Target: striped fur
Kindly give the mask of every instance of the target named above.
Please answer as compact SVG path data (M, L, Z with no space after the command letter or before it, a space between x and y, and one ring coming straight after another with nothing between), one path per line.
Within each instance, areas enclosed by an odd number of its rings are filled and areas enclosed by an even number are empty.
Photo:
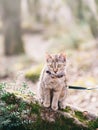
M65 101L67 93L66 75L66 58L65 54L57 54L55 55L47 55L46 58L46 64L43 69L41 73L40 78L38 90L39 99L40 99L44 106L45 107L50 107L54 110L57 110L58 108L58 103L60 107L61 108L65 108ZM63 76L59 78L57 77L60 75L63 74ZM49 71L51 74L51 75L45 72Z

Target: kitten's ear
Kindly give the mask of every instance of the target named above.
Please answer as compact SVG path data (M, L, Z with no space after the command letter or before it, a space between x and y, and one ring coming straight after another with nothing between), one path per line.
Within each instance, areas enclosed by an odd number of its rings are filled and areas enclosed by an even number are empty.
M64 53L60 53L59 58L61 58L65 63L66 59L66 54Z
M48 61L52 60L52 56L50 54L46 53L46 59L47 63Z

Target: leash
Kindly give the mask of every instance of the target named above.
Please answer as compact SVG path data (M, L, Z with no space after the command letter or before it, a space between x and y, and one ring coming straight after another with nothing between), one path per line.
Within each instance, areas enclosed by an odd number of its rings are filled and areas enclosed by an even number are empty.
M98 89L98 85L97 87L89 88L77 86L73 86L69 85L68 88L70 89L83 90L93 90ZM52 74L49 70L45 70L47 71L45 72L53 78L56 78L54 77L58 78L62 78L64 75L65 74L56 75Z
M69 84L68 88L70 89L83 90L91 90L98 89L98 87L89 88L77 86L70 86Z

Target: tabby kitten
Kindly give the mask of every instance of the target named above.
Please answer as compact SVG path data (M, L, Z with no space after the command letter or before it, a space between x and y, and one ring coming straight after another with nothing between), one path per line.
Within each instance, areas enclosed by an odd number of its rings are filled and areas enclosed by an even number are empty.
M46 107L50 107L50 105L53 110L57 110L58 109L58 105L59 105L61 109L65 108L65 101L67 93L66 76L66 70L65 72L66 64L66 58L65 54L61 54L51 55L48 54L46 57L46 64L42 71L40 78L39 86L38 89L39 97L45 108Z

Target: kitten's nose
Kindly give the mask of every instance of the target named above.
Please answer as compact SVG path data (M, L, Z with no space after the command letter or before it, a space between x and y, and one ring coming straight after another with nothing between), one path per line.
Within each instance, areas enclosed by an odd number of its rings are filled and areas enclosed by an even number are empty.
M56 69L54 71L56 74L58 70Z

